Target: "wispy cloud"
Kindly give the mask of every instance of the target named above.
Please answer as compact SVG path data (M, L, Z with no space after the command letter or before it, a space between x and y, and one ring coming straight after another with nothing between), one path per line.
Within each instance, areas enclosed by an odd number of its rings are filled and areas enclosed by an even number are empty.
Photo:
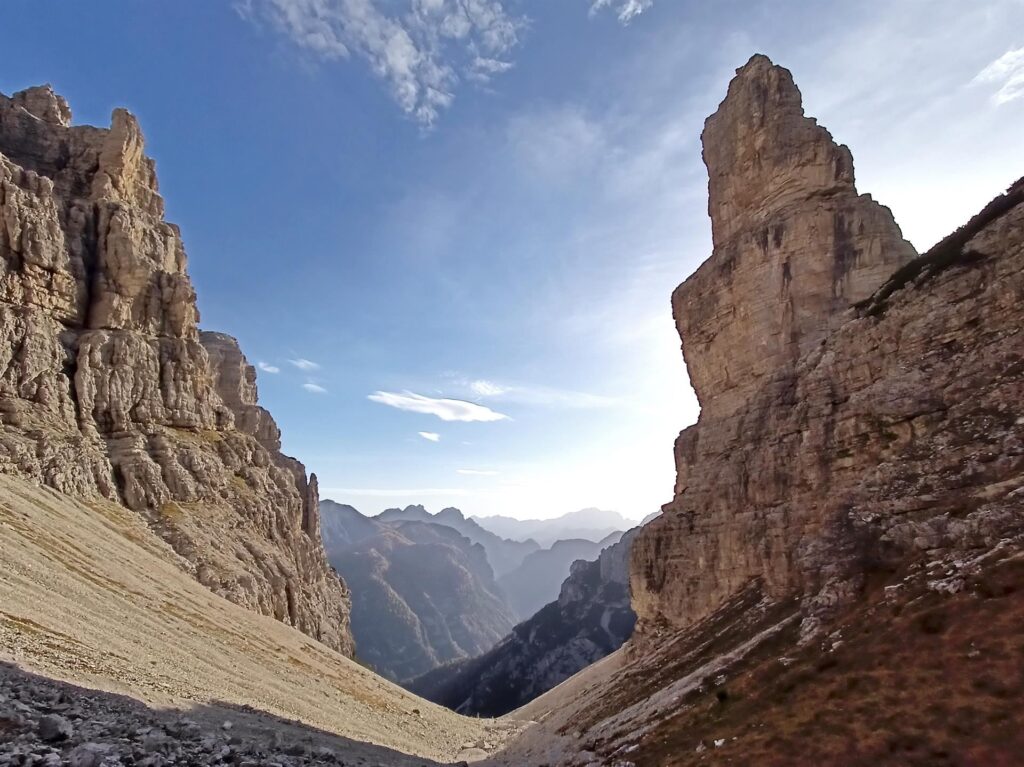
M242 0L235 5L240 15L249 20L266 19L296 45L320 60L328 61L358 57L366 61L375 75L384 81L402 110L425 126L433 124L441 111L451 105L456 89L464 79L483 83L513 66L508 56L517 44L526 19L507 12L501 0Z
M506 130L506 141L525 172L546 183L564 183L578 179L599 166L611 149L602 126L582 106L574 104L560 104L556 106L541 107L517 114L510 120Z
M424 439L431 442L439 442L441 438L440 434L432 432L427 432L421 431L417 434Z
M499 401L528 405L582 409L603 408L621 404L616 398L584 392L537 385L527 385L507 383L484 379L469 380L457 379L460 386L466 386L473 395L482 398L492 398Z
M272 374L276 374L280 372L280 368L274 365L267 363L263 361L260 361L256 364L261 371Z
M499 474L499 471L489 470L463 469L456 469L457 473L462 475L477 476L495 476Z
M992 96L993 101L998 105L1006 104L1018 98L1024 97L1024 47L1010 50L986 66L974 79L974 83L999 85L998 89Z
M508 416L481 405L457 399L433 398L407 391L401 393L377 391L367 397L372 401L405 411L434 415L444 421L481 422L508 420Z
M327 393L327 389L320 385L313 382L308 382L303 384L302 383L302 388L310 392L320 394Z
M469 386L473 393L483 397L490 396L496 396L506 392L505 388L493 382L485 380L477 380L470 382Z
M610 8L617 16L620 22L627 24L642 13L650 8L653 4L653 0L593 0L590 9L590 14L593 16L602 10Z
M320 364L304 358L289 359L290 364L303 371L312 371L320 369Z

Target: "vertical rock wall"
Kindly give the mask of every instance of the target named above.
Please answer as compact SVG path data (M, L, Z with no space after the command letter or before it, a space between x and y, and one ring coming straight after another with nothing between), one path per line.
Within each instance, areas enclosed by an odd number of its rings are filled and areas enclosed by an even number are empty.
M757 55L737 73L724 102L706 124L703 153L708 166L714 253L674 294L672 303L690 376L701 404L700 419L676 440L676 498L637 537L632 550L631 585L641 638L698 622L752 583L770 598L804 595L805 628L811 631L830 608L858 594L872 570L897 568L916 557L983 553L1024 527L1024 420L1018 411L1024 392L1024 187L1020 182L968 225L924 256L916 257L886 209L854 190L851 155L801 111L800 96L788 71Z
M46 85L0 99L0 383L0 471L28 477L74 496L113 498L138 511L193 565L200 581L231 600L285 621L346 654L352 652L346 587L327 565L320 539L316 485L299 462L280 454L280 432L269 413L257 405L255 373L231 337L198 331L198 310L178 229L163 219L163 203L137 121L125 110L114 110L110 129L72 125L68 104Z

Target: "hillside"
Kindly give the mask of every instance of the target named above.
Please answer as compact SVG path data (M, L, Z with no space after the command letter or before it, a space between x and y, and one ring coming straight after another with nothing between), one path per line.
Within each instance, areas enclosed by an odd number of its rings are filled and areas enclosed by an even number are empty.
M592 561L576 560L562 585L557 598L520 623L493 649L477 657L443 666L412 681L406 688L461 713L488 716L503 715L527 703L620 647L632 634L636 617L630 606L628 567L630 545L637 532L635 528L606 548Z
M507 726L461 717L413 696L334 651L282 623L233 604L207 590L188 574L191 566L154 534L136 513L107 500L79 501L22 480L0 476L0 659L43 676L134 697L150 707L151 714L168 707L226 737L220 725L225 721L282 751L294 743L302 754L323 747L334 748L347 764L422 765L425 761L450 762L469 744L498 742ZM99 696L100 722L129 704ZM0 663L0 678L17 681L16 672ZM85 693L75 693L68 700L78 701Z
M382 525L365 516L352 506L337 503L328 499L322 499L320 503L321 513L321 529L324 546L330 559L331 550L356 544L380 531Z
M579 560L595 560L603 548L618 542L622 532L615 532L596 542L582 539L559 540L547 548L530 553L517 568L499 578L498 585L505 593L517 616L524 620L532 616L545 605L557 598L563 582L569 575L572 564Z

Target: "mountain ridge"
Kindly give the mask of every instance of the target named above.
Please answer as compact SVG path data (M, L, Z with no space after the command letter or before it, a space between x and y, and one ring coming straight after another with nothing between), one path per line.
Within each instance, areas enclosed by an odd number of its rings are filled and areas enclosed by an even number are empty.
M549 519L530 519L522 520L502 515L484 516L475 515L469 518L484 528L502 537L523 541L532 539L545 548L549 548L558 540L581 538L595 542L612 533L630 529L637 524L635 520L630 520L617 512L590 507Z
M455 529L475 543L480 543L486 549L491 566L498 577L516 568L529 553L540 548L535 540L515 541L503 538L487 530L470 518L465 517L459 509L448 507L433 515L421 505L410 505L404 508L390 508L371 518L385 522L401 520L408 521L439 522Z

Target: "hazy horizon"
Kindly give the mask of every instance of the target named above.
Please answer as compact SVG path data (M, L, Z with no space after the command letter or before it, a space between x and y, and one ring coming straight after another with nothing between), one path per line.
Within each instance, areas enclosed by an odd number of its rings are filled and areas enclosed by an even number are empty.
M494 514L469 514L457 506L443 506L435 508L427 504L416 503L399 506L386 506L378 511L370 513L353 504L323 495L321 500L350 506L364 516L369 517L374 517L387 510L397 508L404 509L410 506L421 506L429 513L436 516L439 512L447 508L455 508L462 512L466 518L483 519L502 517L527 522L535 521L540 522L553 520L573 514L594 510L602 512L609 512L618 514L628 520L639 522L645 517L637 517L626 514L613 509L602 509L595 507L588 507L565 512L556 513L549 517L512 517L508 515Z

